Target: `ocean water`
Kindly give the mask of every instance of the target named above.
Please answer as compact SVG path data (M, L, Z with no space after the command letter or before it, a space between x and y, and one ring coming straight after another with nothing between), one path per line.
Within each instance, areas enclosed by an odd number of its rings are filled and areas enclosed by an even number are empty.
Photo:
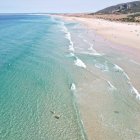
M91 140L95 139L100 140L140 140L140 87L140 67L139 62L132 60L128 56L114 50L109 47L109 43L102 39L91 29L87 28L80 23L69 21L65 21L52 16L42 15L1 15L0 18L0 140L87 140Z
M69 59L69 46L73 44L69 39L68 34L66 37L66 28L63 22L48 16L38 15L0 15L0 140L85 140L86 138L85 131L82 124L75 96L76 88L73 75L71 72L73 65Z

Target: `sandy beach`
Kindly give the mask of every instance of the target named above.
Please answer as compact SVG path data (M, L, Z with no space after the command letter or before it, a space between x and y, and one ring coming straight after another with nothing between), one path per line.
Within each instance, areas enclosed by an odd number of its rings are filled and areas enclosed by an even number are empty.
M129 133L129 128L133 127L133 117L136 115L125 114L125 110L130 111L131 109L127 109L126 103L125 106L122 100L116 99L121 97L113 97L109 95L111 91L106 91L106 83L104 79L109 81L115 78L116 80L117 74L115 77L111 76L107 76L103 74L104 73L99 71L95 68L91 68L96 77L103 77L102 79L94 77L87 79L87 84L84 83L79 85L79 87L83 87L78 89L78 101L80 108L80 110L84 124L84 126L86 129L89 140L109 140L113 139L115 140L134 139L133 131ZM81 23L82 28L86 30L85 36L89 37L93 43L94 49L101 53L106 55L105 59L108 59L104 62L108 61L119 66L119 67L123 69L123 73L127 80L127 84L131 83L135 88L134 94L138 94L139 97L140 89L140 55L139 57L140 51L140 25L136 23L131 23L117 22L100 19L86 17L64 16L57 16L66 21ZM127 91L122 89L125 88L125 84L119 82L119 78L117 83L122 91L118 91L122 94ZM139 104L139 100L135 99L130 101L129 99L124 99L128 100L128 104L133 104L131 108L137 108L137 105L133 106L135 102ZM75 37L73 39L75 46L79 45ZM105 71L100 66L94 65L102 71ZM111 83L109 82L110 87L115 89ZM139 116L137 113L137 117L134 118L139 122L138 116ZM125 122L124 118L131 123ZM118 113L120 115L120 117L117 117ZM140 129L138 125L137 129ZM118 94L117 92L113 94ZM117 95L112 95L114 96L119 96ZM129 98L128 96L124 98ZM137 138L134 140L138 140Z
M127 56L130 60L132 62L138 65L140 65L140 42L140 25L139 23L123 22L110 21L102 19L93 18L88 16L83 15L79 16L75 16L71 15L69 16L63 15L65 16L57 16L67 21L77 22L81 23L88 31L92 31L91 30L99 37L103 40L102 44L107 44L108 46L108 48L112 48L114 52L115 52L124 56ZM126 69L125 66L120 62L119 62L128 72L128 73L132 74L131 69L129 72L128 66ZM140 87L139 84L137 84L137 89L138 87L140 91ZM96 38L92 37L94 38L90 37L94 40ZM133 77L132 78L133 80ZM135 84L135 81L134 82Z
M140 48L138 44L140 44L140 24L138 23L134 23L124 22L126 23L121 22L109 21L101 19L91 18L87 17L77 17L67 16L63 16L61 17L67 20L77 21L82 23L86 25L89 29L93 29L93 30L104 38L108 40L118 44L123 45L130 47L132 47L139 50Z

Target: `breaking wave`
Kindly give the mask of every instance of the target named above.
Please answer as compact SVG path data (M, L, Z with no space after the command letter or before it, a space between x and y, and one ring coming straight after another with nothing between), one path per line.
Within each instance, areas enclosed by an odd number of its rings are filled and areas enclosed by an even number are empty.
M73 83L72 82L70 89L72 90L70 91L75 91L76 89L76 85Z
M122 72L127 79L128 80L128 84L129 84L131 89L130 89L132 94L135 94L137 99L139 99L140 101L140 94L136 88L134 87L130 81L130 78L129 77L123 69L117 65L115 65L114 68L116 71L117 72Z
M75 59L74 62L75 65L83 68L86 69L86 65L85 64L82 60L77 57L75 57L76 61Z
M126 72L119 66L115 64L114 66L114 70L117 72L122 72L123 74L127 79L127 80L131 80L130 79Z
M98 53L93 47L94 45L86 40L87 39L84 39L82 40L90 46L88 49L89 51L91 51L86 54L98 56L102 56L103 54Z
M72 41L70 32L68 30L64 24L65 23L62 23L63 27L62 25L62 30L65 34L65 38L68 39L70 44L69 45L69 50L73 52L75 51L74 46Z
M113 85L112 84L110 81L107 81L108 85L109 85L109 89L112 90L117 90L117 88Z
M137 89L133 86L131 82L129 80L128 84L130 85L131 89L131 93L136 95L136 98L140 100L140 94Z
M109 71L109 69L107 65L107 62L103 63L105 64L96 63L95 66L96 68L100 69L100 70L105 72Z

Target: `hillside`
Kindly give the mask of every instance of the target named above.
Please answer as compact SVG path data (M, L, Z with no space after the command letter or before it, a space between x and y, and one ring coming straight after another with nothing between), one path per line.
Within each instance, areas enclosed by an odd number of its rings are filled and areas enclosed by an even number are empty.
M98 14L128 14L133 13L140 12L140 1L136 1L132 2L124 3L113 6L111 6L97 12L95 13Z
M102 10L98 11L94 13L89 13L88 15L93 17L107 20L116 21L132 22L140 22L140 1L136 1L132 2L124 3L113 6L108 7Z

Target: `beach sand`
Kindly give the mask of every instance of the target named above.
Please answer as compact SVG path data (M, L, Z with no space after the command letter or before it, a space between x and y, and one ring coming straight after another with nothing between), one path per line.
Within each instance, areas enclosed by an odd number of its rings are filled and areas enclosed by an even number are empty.
M102 36L106 39L113 42L118 44L123 45L130 47L132 47L136 49L140 49L140 46L137 44L140 44L140 24L136 23L122 22L117 22L111 21L100 19L93 18L89 18L66 16L60 16L66 20L76 21L80 22L84 24L90 29L97 31L95 32Z
M93 31L92 32L90 35L93 40L96 38L93 37L95 33L97 37L97 40L100 40L101 38L102 42L100 43L108 45L108 47L104 49L103 47L100 51L105 51L108 49L113 49L112 51L117 53L124 57L127 56L130 62L137 65L138 66L140 66L140 43L140 24L137 23L123 22L110 21L102 19L93 18L84 16L79 17L71 15L72 16L68 16L64 15L66 16L56 16L61 18L67 21L78 22L85 26L82 27L86 29L87 29L87 34L89 31ZM132 74L131 70L127 67L125 65L126 62L122 62L120 61L119 63L131 76ZM140 85L138 84L137 85L137 89L138 87L140 92ZM132 77L130 76L133 80L133 75ZM131 68L133 69L133 65ZM135 79L134 82L135 84Z
M138 123L140 120L140 101L132 94L140 93L140 43L140 25L135 23L126 23L110 21L100 19L85 17L63 16L57 16L67 21L80 23L82 29L87 30L84 34L78 36L83 36L82 40L86 39L94 44L94 49L101 54L106 54L101 58L93 56L93 60L95 64L95 68L88 64L88 61L86 62L88 73L83 76L77 78L81 80L79 80L77 86L77 97L84 126L89 140L125 140L123 139L132 140L136 140L140 139L140 127ZM120 73L111 72L109 75L106 71L105 65L106 61L108 66L111 71L114 64L120 67ZM82 44L80 39L75 35L72 39L73 39L74 45L77 46L81 43ZM132 92L131 88L129 93L128 89L133 86L136 89ZM81 47L86 49L87 45ZM77 49L79 54L81 49ZM115 87L112 86L115 85Z

